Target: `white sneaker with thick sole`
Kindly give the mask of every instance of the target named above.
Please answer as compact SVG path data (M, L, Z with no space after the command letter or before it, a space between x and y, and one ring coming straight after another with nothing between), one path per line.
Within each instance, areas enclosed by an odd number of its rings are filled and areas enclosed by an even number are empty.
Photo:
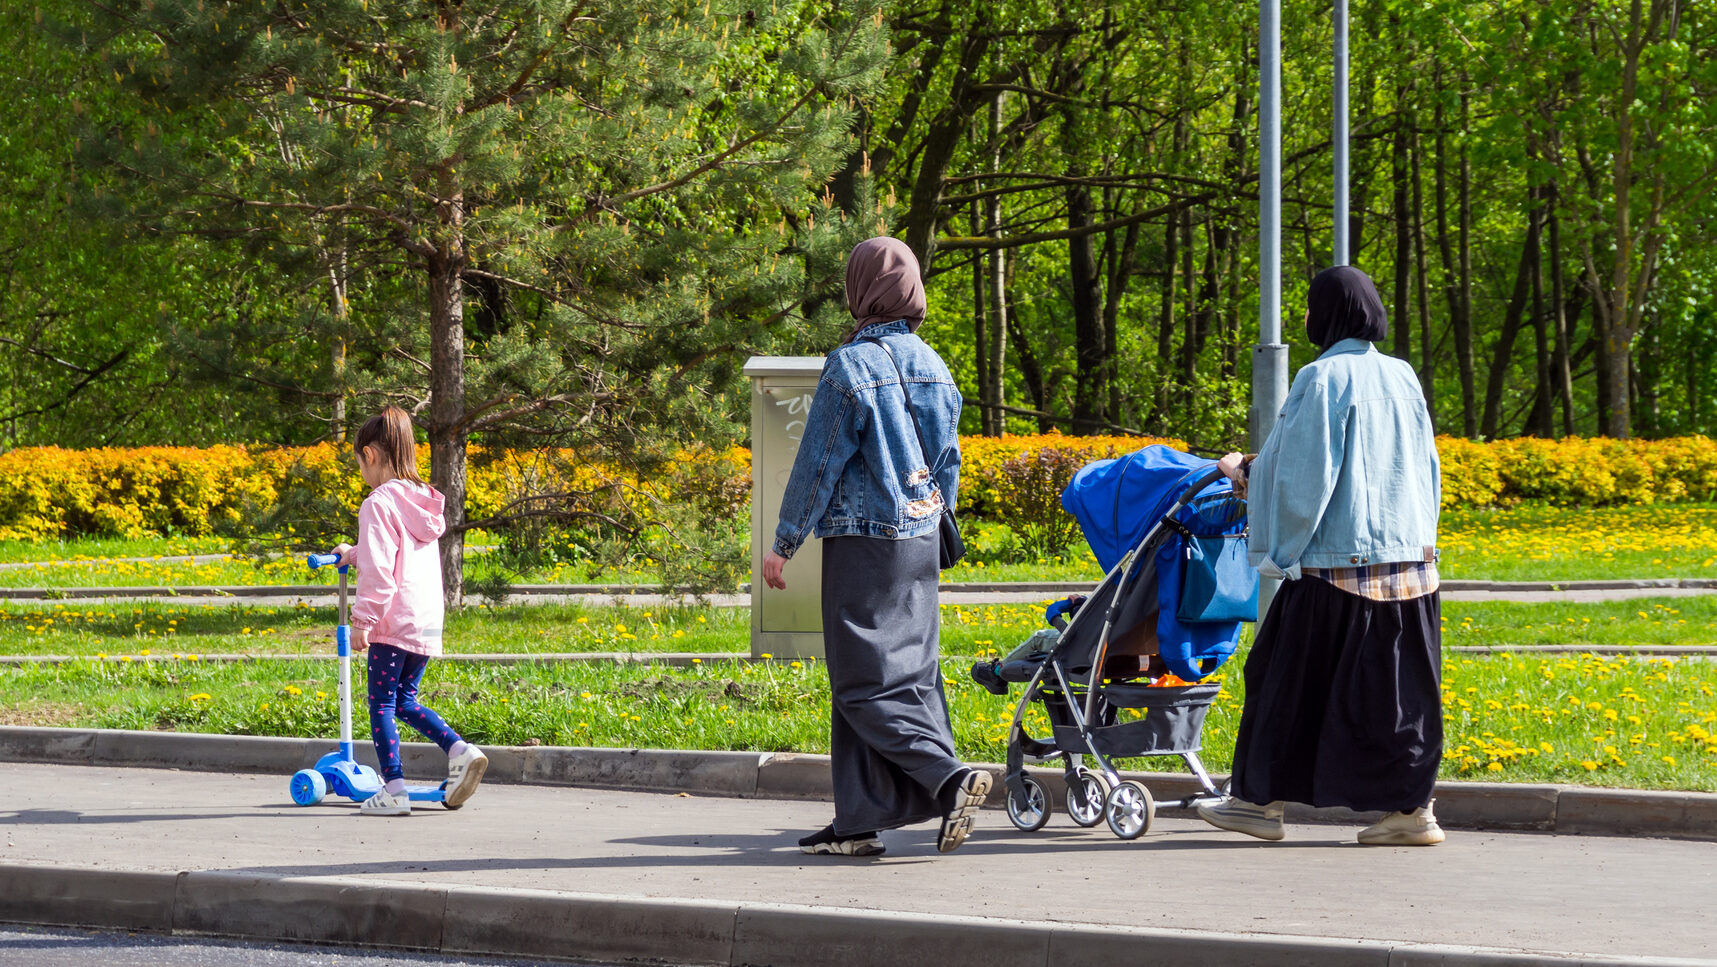
M958 784L947 793L946 811L938 834L937 851L943 853L953 852L963 844L975 827L976 815L986 800L993 781L987 770L969 769L963 774L947 781Z
M1433 812L1434 801L1410 812L1394 812L1359 833L1357 839L1362 845L1426 846L1435 845L1444 841L1445 833L1438 823Z
M360 815L391 816L408 816L411 812L410 802L407 796L394 796L382 789L360 805Z
M462 805L477 789L486 771L488 760L487 756L475 745L467 744L466 749L459 755L449 759L448 774L445 791L445 802L450 808Z
M1285 827L1283 819L1284 803L1278 802L1262 805L1253 804L1230 797L1219 803L1197 805L1197 813L1202 819L1216 827L1272 841L1282 840L1285 836Z

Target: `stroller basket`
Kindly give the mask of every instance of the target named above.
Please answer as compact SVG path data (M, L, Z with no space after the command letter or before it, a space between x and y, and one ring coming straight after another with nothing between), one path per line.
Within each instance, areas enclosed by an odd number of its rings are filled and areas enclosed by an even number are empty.
M1080 754L1098 753L1110 757L1167 755L1195 753L1201 749L1201 733L1204 720L1220 689L1215 683L1177 687L1154 687L1139 685L1110 685L1102 694L1108 706L1102 717L1105 722L1090 729L1091 741L1087 746L1077 725L1056 723L1051 712L1054 742L1059 749ZM1113 712L1115 708L1144 709L1146 714L1137 720L1121 722Z

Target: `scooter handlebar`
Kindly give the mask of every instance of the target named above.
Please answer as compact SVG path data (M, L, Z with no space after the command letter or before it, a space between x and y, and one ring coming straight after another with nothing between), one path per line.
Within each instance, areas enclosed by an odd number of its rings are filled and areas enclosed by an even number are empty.
M340 555L331 553L327 554L310 554L307 558L307 563L310 568L314 569L326 566L333 566L342 564Z

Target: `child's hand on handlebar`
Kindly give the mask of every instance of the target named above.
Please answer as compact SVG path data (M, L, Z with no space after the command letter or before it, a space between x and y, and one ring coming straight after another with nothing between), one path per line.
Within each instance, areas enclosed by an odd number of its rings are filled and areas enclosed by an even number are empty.
M342 543L331 549L330 553L339 557L339 565L344 566L348 566L354 563L352 559L353 546L348 543Z

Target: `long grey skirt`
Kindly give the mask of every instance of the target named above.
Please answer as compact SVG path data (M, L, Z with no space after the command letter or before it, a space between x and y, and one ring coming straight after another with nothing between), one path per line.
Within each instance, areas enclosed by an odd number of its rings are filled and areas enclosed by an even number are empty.
M964 766L956 756L939 661L938 544L935 532L921 537L902 540L838 536L823 541L822 606L826 663L832 689L831 746L836 835L849 836L921 822L942 816L934 793Z

